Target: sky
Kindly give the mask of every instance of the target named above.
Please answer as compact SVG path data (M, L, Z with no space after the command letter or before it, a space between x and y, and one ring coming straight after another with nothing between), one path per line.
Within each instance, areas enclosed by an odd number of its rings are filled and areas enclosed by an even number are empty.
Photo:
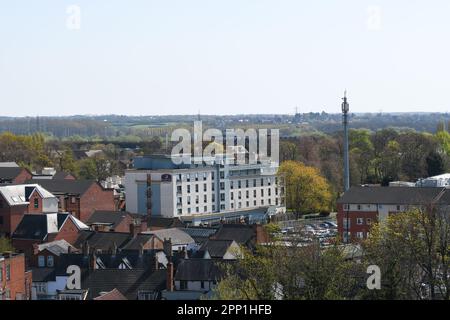
M49 116L83 114L161 115L174 114L293 114L297 106L299 112L340 112L341 97L347 89L351 112L448 112L450 107L450 1L446 0L231 0L14 0L0 0L0 116Z

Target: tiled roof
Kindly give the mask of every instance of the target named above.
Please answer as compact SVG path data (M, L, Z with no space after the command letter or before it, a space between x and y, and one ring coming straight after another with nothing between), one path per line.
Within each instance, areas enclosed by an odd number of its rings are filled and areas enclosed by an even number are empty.
M180 227L184 227L184 225L180 220L179 218L173 218L155 217L151 217L147 219L147 226L149 227L170 228Z
M115 288L114 289L108 292L106 292L95 298L93 299L96 300L111 300L115 301L122 300L127 300L127 299L120 291Z
M140 250L141 246L141 245L145 245L153 236L152 234L137 234L134 238L123 247L124 250Z
M234 240L211 240L211 239L204 243L200 249L200 251L204 251L202 252L208 251L209 255L213 258L223 258L223 257L226 253L232 244Z
M85 193L93 184L98 182L91 180L62 180L46 179L38 180L39 185L46 189L55 194L62 194L81 195ZM30 180L26 183L36 183L37 180Z
M162 241L164 241L164 239L171 239L172 245L192 244L195 243L195 242L191 236L190 236L185 232L181 229L175 228L171 228L169 229L165 229L150 231L143 232L142 234L152 234Z
M22 172L23 168L17 167L0 167L0 180L12 180L14 179Z
M89 289L89 295L91 299L99 296L101 292L110 291L114 289L119 290L128 300L136 300L138 296L139 291L156 292L162 291L165 287L166 283L166 270L161 270L153 271L149 269L135 269L131 270L123 269L104 269L102 270L96 270L86 273L84 279L82 279L82 288Z
M114 245L120 248L124 246L132 238L130 233L112 232L101 232L87 231L81 233L75 243L74 246L78 248L82 248L82 245L87 241L91 249L101 250L104 252L114 249Z
M406 204L413 205L430 203L443 189L442 188L422 187L351 187L338 201L338 203L345 204L399 204L397 205ZM442 199L449 197L447 194ZM449 190L445 192L448 194Z
M114 228L123 221L123 220L128 214L127 212L121 211L95 211L90 217L86 223L89 225L96 224L106 224L111 225L112 228Z
M184 259L179 262L177 269L174 279L176 280L193 281L216 281L221 279L219 278L223 275L220 267L218 263L220 260L220 263L231 263L225 260L203 259Z
M252 225L234 224L223 224L215 235L212 236L213 239L222 240L233 240L240 244L248 244L252 239L256 237L256 232Z

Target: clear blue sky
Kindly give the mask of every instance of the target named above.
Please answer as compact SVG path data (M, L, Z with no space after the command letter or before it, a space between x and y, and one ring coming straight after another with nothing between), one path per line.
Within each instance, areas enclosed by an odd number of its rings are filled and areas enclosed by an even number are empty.
M446 0L313 0L121 0L42 0L36 1L0 0L0 115L18 116L86 114L196 114L199 110L204 114L270 113L293 113L296 106L303 112L316 111L339 112L340 98L345 88L349 91L351 110L355 112L402 111L448 111L450 106L450 1ZM77 4L81 9L81 22L79 31L66 28L67 6ZM378 18L373 5L381 10Z

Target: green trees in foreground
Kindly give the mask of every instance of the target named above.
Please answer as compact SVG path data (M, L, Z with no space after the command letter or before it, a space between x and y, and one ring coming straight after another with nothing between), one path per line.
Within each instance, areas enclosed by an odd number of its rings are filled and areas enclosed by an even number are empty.
M368 240L362 242L359 251L337 243L332 246L323 248L314 240L312 244L301 245L293 239L289 246L281 245L276 236L270 245L259 246L253 251L243 249L243 258L233 263L220 264L224 275L214 292L213 297L219 299L331 299L449 299L450 289L449 267L450 253L450 233L449 210L437 209L430 206L426 208L416 208L404 213L389 216L386 220L373 225ZM366 285L368 277L367 266L377 265L381 272L381 290L369 290Z

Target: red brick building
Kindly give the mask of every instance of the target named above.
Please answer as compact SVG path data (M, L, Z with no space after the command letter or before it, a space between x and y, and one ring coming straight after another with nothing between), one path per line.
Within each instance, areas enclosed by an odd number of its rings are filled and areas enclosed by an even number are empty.
M4 253L0 253L0 300L31 300L32 273L26 269L24 254Z
M443 189L439 188L403 187L351 187L337 202L337 212L338 233L344 243L359 241L367 238L370 233L371 225L376 222L382 221L391 214L398 214L414 207L423 206L427 205L434 201L439 195L439 202L450 206L450 190L445 190L445 194L440 198L440 194Z
M10 236L14 231L21 220L24 214L29 213L39 214L45 212L57 212L58 208L58 199L49 192L36 184L30 184L26 185L12 185L0 186L0 235Z
M25 168L15 167L0 167L0 184L22 184L26 181L32 178L32 173Z
M129 213L124 211L95 211L86 222L86 223L91 229L95 231L128 232L130 229L130 224L133 224L135 222L135 218ZM147 231L146 230L141 231Z
M91 180L69 180L39 180L39 184L46 189L59 198L59 212L69 212L75 217L83 222L87 222L91 215L97 210L116 211L116 206L113 189L104 189L98 182ZM36 180L31 181L36 182Z
M71 244L75 243L81 231L89 230L88 226L83 223L68 213L51 213L47 214L42 214L38 215L34 214L25 214L23 218L12 235L12 244L15 249L24 253L29 260L33 256L35 249L35 245L60 240L64 240Z

